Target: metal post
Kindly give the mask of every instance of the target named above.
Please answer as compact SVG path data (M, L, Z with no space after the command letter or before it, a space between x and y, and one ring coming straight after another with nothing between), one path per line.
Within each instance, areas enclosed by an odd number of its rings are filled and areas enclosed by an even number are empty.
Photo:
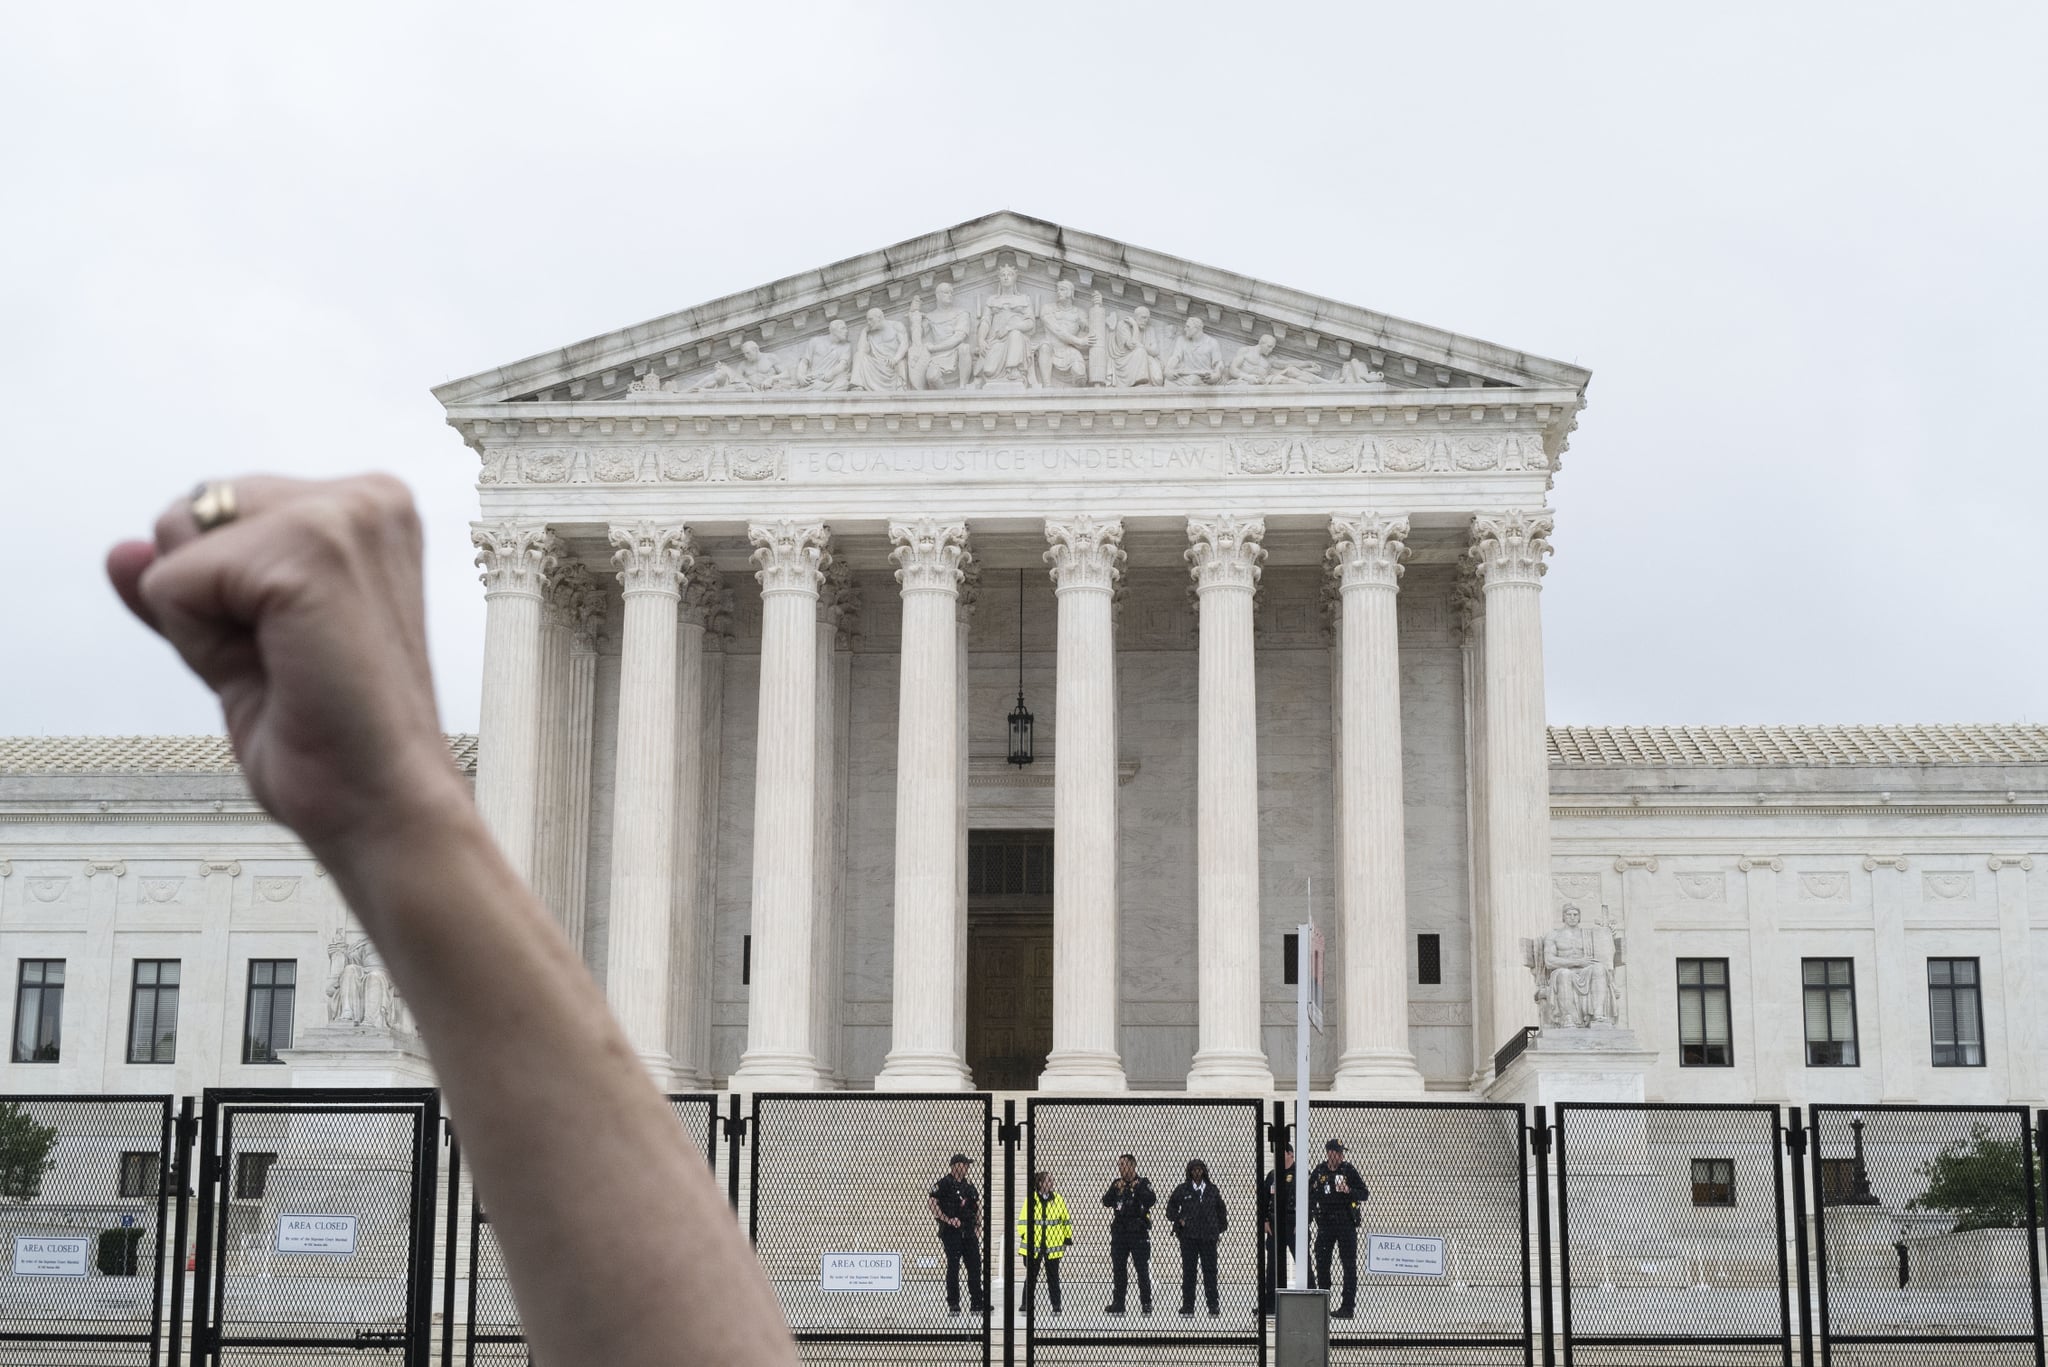
M1310 1119L1310 1014L1309 1009L1313 924L1307 921L1298 928L1296 956L1297 1002L1296 1101L1297 1163L1306 1156L1302 1146L1308 1142ZM1309 1268L1308 1203L1303 1192L1297 1190L1294 1237L1296 1258L1292 1286L1296 1290L1310 1290Z
M2044 1342L2044 1332L2039 1239L2041 1194L2036 1189L2038 1155L2048 1149L2038 1150L2033 1147L2035 1137L2023 1110L2021 1118L2022 1140L2021 1144L2028 1196L2028 1248L2031 1289L2029 1300L2033 1318L2033 1348L2036 1367L2048 1365L2048 1342ZM2048 1117L2043 1117L2042 1138L2048 1141Z
M169 1266L172 1279L169 1333L164 1360L175 1367L181 1355L186 1302L185 1293L186 1277L185 1254L188 1232L192 1147L197 1134L193 1099L189 1096L183 1099L175 1124L172 1182L172 1199L175 1203L173 1240Z
M416 1226L417 1266L413 1295L415 1332L411 1335L410 1356L415 1367L430 1367L432 1353L433 1247L435 1200L442 1115L438 1090L426 1092L419 1119L417 1191L414 1219Z
M1290 1232L1281 1227L1280 1194L1284 1176L1284 1150L1287 1137L1286 1102L1276 1100L1273 1104L1273 1117L1268 1134L1274 1188L1269 1197L1262 1187L1260 1197L1269 1234L1266 1241L1271 1270L1261 1294L1262 1306L1271 1302L1274 1294L1286 1284L1286 1264L1284 1252Z
M736 1215L740 1209L741 1177L740 1161L742 1144L746 1129L746 1120L741 1111L741 1097L737 1092L729 1097L729 1111L724 1123L724 1133L728 1147L727 1179L729 1203Z
M1791 1169L1791 1192L1795 1265L1793 1292L1798 1298L1798 1327L1801 1367L1813 1367L1813 1324L1809 1259L1808 1198L1806 1174L1807 1134L1800 1107L1794 1106L1788 1109L1787 1145Z
M1540 1360L1544 1367L1556 1367L1551 1259L1552 1247L1549 1175L1551 1139L1546 1107L1540 1105L1533 1108L1533 1123L1530 1134L1535 1164L1535 1196L1537 1231L1538 1312L1540 1343Z
M459 1146L451 1121L445 1125L446 1142L449 1153L448 1169L447 1226L445 1238L442 1344L442 1367L452 1367L456 1295L455 1288L460 1226L459 1217L459 1194L461 1182L461 1166ZM474 1251L472 1247L472 1272L474 1268Z
M1016 1102L1006 1098L1000 1134L1004 1145L1004 1220L1001 1228L1005 1253L1004 1304L1002 1320L1004 1341L1003 1352L1004 1367L1013 1367L1016 1291L1014 1283L1015 1263L1015 1246L1008 1234L1015 1226L1016 1151L1019 1128L1016 1123ZM1026 1195L1027 1227L1025 1245L1027 1251L1036 1246L1036 1231L1030 1194Z
M215 1190L219 1179L217 1155L218 1104L209 1090L203 1109L199 1147L199 1174L197 1196L192 1321L187 1361L193 1367L203 1367L209 1358L209 1294L213 1258Z

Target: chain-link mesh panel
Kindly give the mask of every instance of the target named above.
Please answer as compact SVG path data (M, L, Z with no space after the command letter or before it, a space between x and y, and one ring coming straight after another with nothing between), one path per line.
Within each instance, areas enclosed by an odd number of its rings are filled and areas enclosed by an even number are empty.
M169 1097L18 1096L0 1098L0 1259L0 1363L127 1367L158 1363L172 1171L172 1101Z
M229 1094L209 1093L207 1133L218 1136L208 1225L207 1336L218 1364L298 1364L314 1349L349 1349L351 1363L411 1367L426 1352L425 1262L431 1261L433 1164L439 1141L437 1105L432 1101L393 1104L238 1102Z
M1566 1361L1591 1367L1763 1367L1791 1362L1782 1132L1775 1106L1598 1105L1565 1103L1557 1114L1558 1242L1562 1272Z
M987 1094L761 1094L754 1097L748 1215L756 1254L768 1274L805 1362L987 1363L991 1328L988 1315L975 1312L966 1249L986 1295L992 1224L1002 1217L1001 1179L991 1173L992 1111ZM983 1216L970 1243L942 1239L927 1199L955 1153L968 1156ZM826 1255L873 1255L837 1268L827 1277ZM949 1271L957 1278L958 1315L949 1308ZM864 1283L867 1289L826 1289Z
M1262 1363L1264 1352L1259 1186L1263 1173L1264 1104L1253 1100L1031 1099L1026 1163L1019 1177L1019 1212L1033 1172L1046 1171L1070 1208L1073 1242L1061 1261L1062 1314L1051 1316L1043 1287L1018 1313L1025 1322L1028 1363ZM1105 1314L1113 1295L1112 1210L1103 1203L1118 1178L1118 1157L1129 1152L1156 1193L1148 1245L1154 1313L1144 1316L1135 1265L1128 1263L1125 1315ZM1193 1289L1184 1286L1185 1257L1168 1216L1168 1205L1194 1160L1202 1161L1224 1203L1227 1227L1215 1247L1219 1315L1209 1315L1200 1259L1193 1261ZM1193 1316L1177 1313L1191 1304Z
M467 1237L448 1259L445 1274L457 1279L457 1299L462 1302L466 1293L461 1361L470 1364L525 1364L528 1360L522 1323L495 1231L475 1194L467 1166L460 1169L461 1208L467 1212ZM671 1095L668 1102L694 1148L702 1152L715 1173L723 1172L720 1153L724 1146L717 1142L717 1095L708 1093Z
M1893 1367L1900 1364L2030 1365L2040 1363L2039 1164L2025 1109L2017 1107L1820 1106L1812 1108L1815 1232L1824 1360L1839 1367Z
M1298 1180L1305 1191L1330 1139L1340 1142L1369 1189L1355 1228L1356 1319L1331 1323L1332 1364L1433 1363L1456 1367L1511 1367L1531 1360L1527 1150L1523 1110L1519 1105L1331 1101L1312 1105L1306 1132L1297 1133ZM1343 1245L1331 1238L1330 1275L1333 1298L1341 1298ZM1310 1224L1311 1264L1322 1241L1319 1225Z

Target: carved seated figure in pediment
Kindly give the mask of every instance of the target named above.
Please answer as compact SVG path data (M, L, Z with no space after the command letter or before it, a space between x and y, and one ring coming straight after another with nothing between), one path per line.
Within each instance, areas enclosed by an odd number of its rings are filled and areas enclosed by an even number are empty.
M1109 357L1109 382L1116 387L1157 386L1164 383L1164 368L1159 344L1152 334L1152 315L1148 308L1140 305L1132 314L1119 319L1111 330L1107 341Z
M1315 366L1289 363L1275 358L1277 339L1272 333L1261 335L1256 345L1240 348L1230 365L1231 382L1258 385L1288 385L1321 384L1325 382Z
M913 300L909 321L908 377L912 387L921 390L963 386L974 369L974 316L956 304L953 285L942 281L935 286L935 305L930 313L923 313L919 300Z
M848 373L849 388L871 392L893 392L908 388L909 333L904 324L888 319L880 308L870 308L865 315L866 326L854 350Z
M797 388L816 391L842 391L849 388L852 359L852 349L845 320L835 318L830 322L827 332L811 340L798 356L793 380Z
M1618 1025L1616 979L1623 957L1623 937L1605 926L1581 927L1581 909L1569 903L1562 910L1563 923L1539 939L1521 941L1524 960L1536 981L1536 997L1544 1026L1577 1030Z
M1182 335L1176 339L1166 364L1167 383L1180 386L1196 386L1222 383L1226 378L1222 352L1216 340L1206 335L1205 325L1200 317L1190 316L1184 321Z
M709 377L692 387L693 392L726 389L745 392L773 390L787 388L791 382L787 373L774 356L764 352L757 342L747 341L742 344L740 361L732 363L720 362Z
M978 385L1023 386L1034 383L1032 338L1038 324L1035 302L1019 285L1016 267L1007 261L998 268L997 286L984 302L977 323L975 373Z
M1385 377L1383 371L1373 366L1366 354L1361 352L1354 354L1341 365L1333 382L1340 385L1360 385L1385 386Z

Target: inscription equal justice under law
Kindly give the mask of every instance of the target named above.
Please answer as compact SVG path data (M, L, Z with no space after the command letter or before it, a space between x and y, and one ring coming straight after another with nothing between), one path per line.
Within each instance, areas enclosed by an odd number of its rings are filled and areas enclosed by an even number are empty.
M1182 443L1156 446L1091 446L1057 445L931 449L883 447L797 451L792 474L820 478L870 475L927 476L939 479L1018 476L1143 477L1230 473L1229 448L1223 443Z

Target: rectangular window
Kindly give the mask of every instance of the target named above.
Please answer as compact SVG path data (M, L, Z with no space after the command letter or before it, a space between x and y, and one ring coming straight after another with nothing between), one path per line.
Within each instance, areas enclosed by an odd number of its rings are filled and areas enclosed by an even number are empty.
M131 998L131 1020L127 1058L130 1064L168 1064L174 1062L179 1000L180 960L137 960L134 964Z
M1283 985L1293 986L1299 984L1299 936L1297 932L1283 934Z
M1802 963L1806 1058L1808 1067L1854 1067L1859 1065L1856 1023L1853 960L1846 958L1805 958Z
M124 1198L148 1198L158 1194L161 1167L158 1153L152 1152L124 1152L121 1156L119 1195Z
M234 1170L234 1200L259 1201L263 1199L267 1184L267 1176L278 1155L272 1152L243 1152L236 1155Z
M245 1039L243 1062L250 1064L275 1064L283 1062L279 1054L292 1046L296 987L296 960L254 960L250 961L245 1018Z
M1423 985L1440 985L1442 981L1441 936L1435 933L1419 933L1417 939L1418 984Z
M1725 958L1681 958L1677 962L1680 1061L1681 1067L1729 1067L1733 1066L1729 977L1729 961Z
M1821 1158L1819 1162L1821 1194L1821 1205L1833 1206L1843 1204L1853 1192L1855 1183L1855 1162L1853 1158Z
M12 1060L17 1063L59 1062L65 962L61 959L25 959L20 961L15 1032Z
M1695 1207L1733 1207L1736 1203L1734 1189L1734 1165L1732 1159L1704 1159L1696 1158L1691 1161L1692 1202Z
M1931 958L1927 961L1932 1043L1932 1064L1937 1067L1982 1067L1985 1063L1979 959L1973 958Z

